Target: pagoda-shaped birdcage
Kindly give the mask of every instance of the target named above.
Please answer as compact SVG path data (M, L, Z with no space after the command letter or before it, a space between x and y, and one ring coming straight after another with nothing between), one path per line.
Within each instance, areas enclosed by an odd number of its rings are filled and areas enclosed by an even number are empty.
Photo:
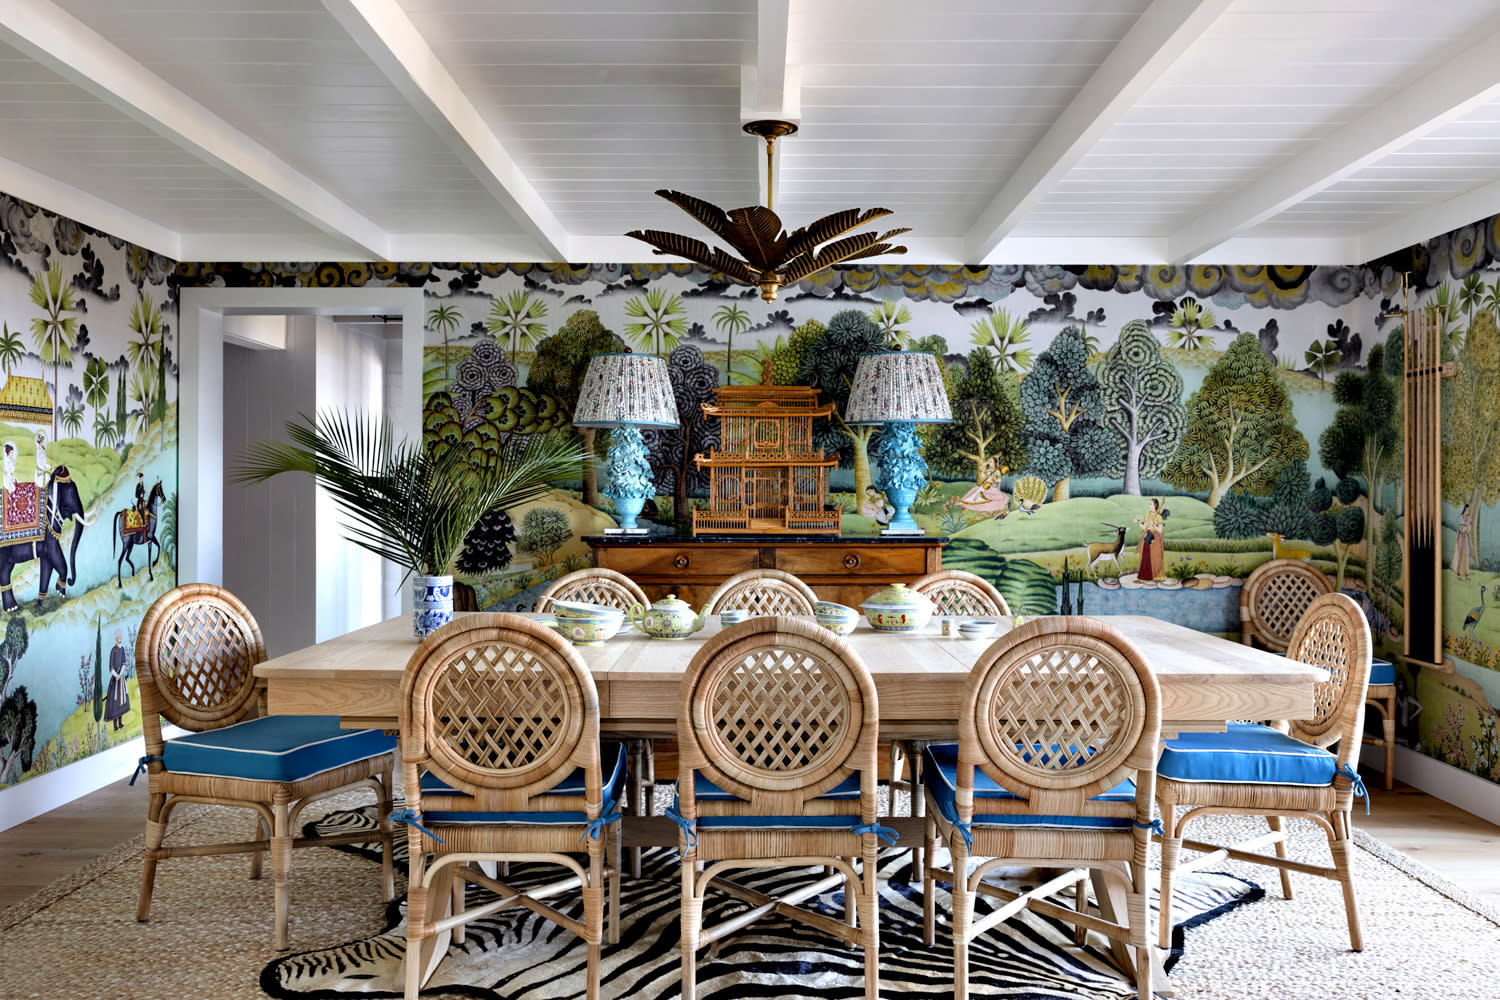
M716 404L701 404L705 416L721 420L720 447L694 457L697 467L711 470L709 507L693 510L693 533L839 533L842 511L826 504L827 476L838 461L812 445L813 421L833 414L832 404L817 405L817 389L806 387L759 385L719 387Z

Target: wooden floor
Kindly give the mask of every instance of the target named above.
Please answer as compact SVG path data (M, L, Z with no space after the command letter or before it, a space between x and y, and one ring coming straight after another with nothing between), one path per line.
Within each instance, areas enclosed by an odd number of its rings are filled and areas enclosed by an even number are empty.
M11 906L144 830L145 781L132 788L123 780L84 798L0 834L0 909ZM1384 792L1371 780L1372 812L1368 818L1357 808L1355 825L1500 907L1500 867L1493 862L1500 853L1500 828L1435 798L1398 783L1395 792Z

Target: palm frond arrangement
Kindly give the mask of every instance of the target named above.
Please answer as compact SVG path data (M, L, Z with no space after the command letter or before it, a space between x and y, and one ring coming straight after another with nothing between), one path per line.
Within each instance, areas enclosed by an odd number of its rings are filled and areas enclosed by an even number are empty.
M470 449L453 448L438 452L396 437L389 421L341 413L331 413L286 423L289 442L261 441L246 453L232 476L236 482L259 483L286 472L307 472L333 497L345 519L346 539L419 575L445 575L475 523L488 511L508 509L546 497L553 481L577 477L583 455L577 444L540 435L510 438L491 459L475 461Z

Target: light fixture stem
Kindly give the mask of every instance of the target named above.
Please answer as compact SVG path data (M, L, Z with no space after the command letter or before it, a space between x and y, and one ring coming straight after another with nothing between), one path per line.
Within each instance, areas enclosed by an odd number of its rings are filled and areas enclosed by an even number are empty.
M767 210L773 210L773 153L774 137L766 135L767 177Z

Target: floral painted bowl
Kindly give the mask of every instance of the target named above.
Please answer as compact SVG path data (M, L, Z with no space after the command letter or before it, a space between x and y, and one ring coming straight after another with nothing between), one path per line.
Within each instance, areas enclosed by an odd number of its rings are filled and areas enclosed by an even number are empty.
M861 604L861 608L875 630L886 632L913 632L924 628L934 613L935 605L930 599L900 583L895 583L873 595Z
M597 645L612 637L620 630L624 620L624 610L581 602L558 601L553 604L553 614L556 619L558 631L576 645Z
M853 632L861 615L854 609L834 602L820 601L814 604L814 611L817 624L839 636L846 636Z

